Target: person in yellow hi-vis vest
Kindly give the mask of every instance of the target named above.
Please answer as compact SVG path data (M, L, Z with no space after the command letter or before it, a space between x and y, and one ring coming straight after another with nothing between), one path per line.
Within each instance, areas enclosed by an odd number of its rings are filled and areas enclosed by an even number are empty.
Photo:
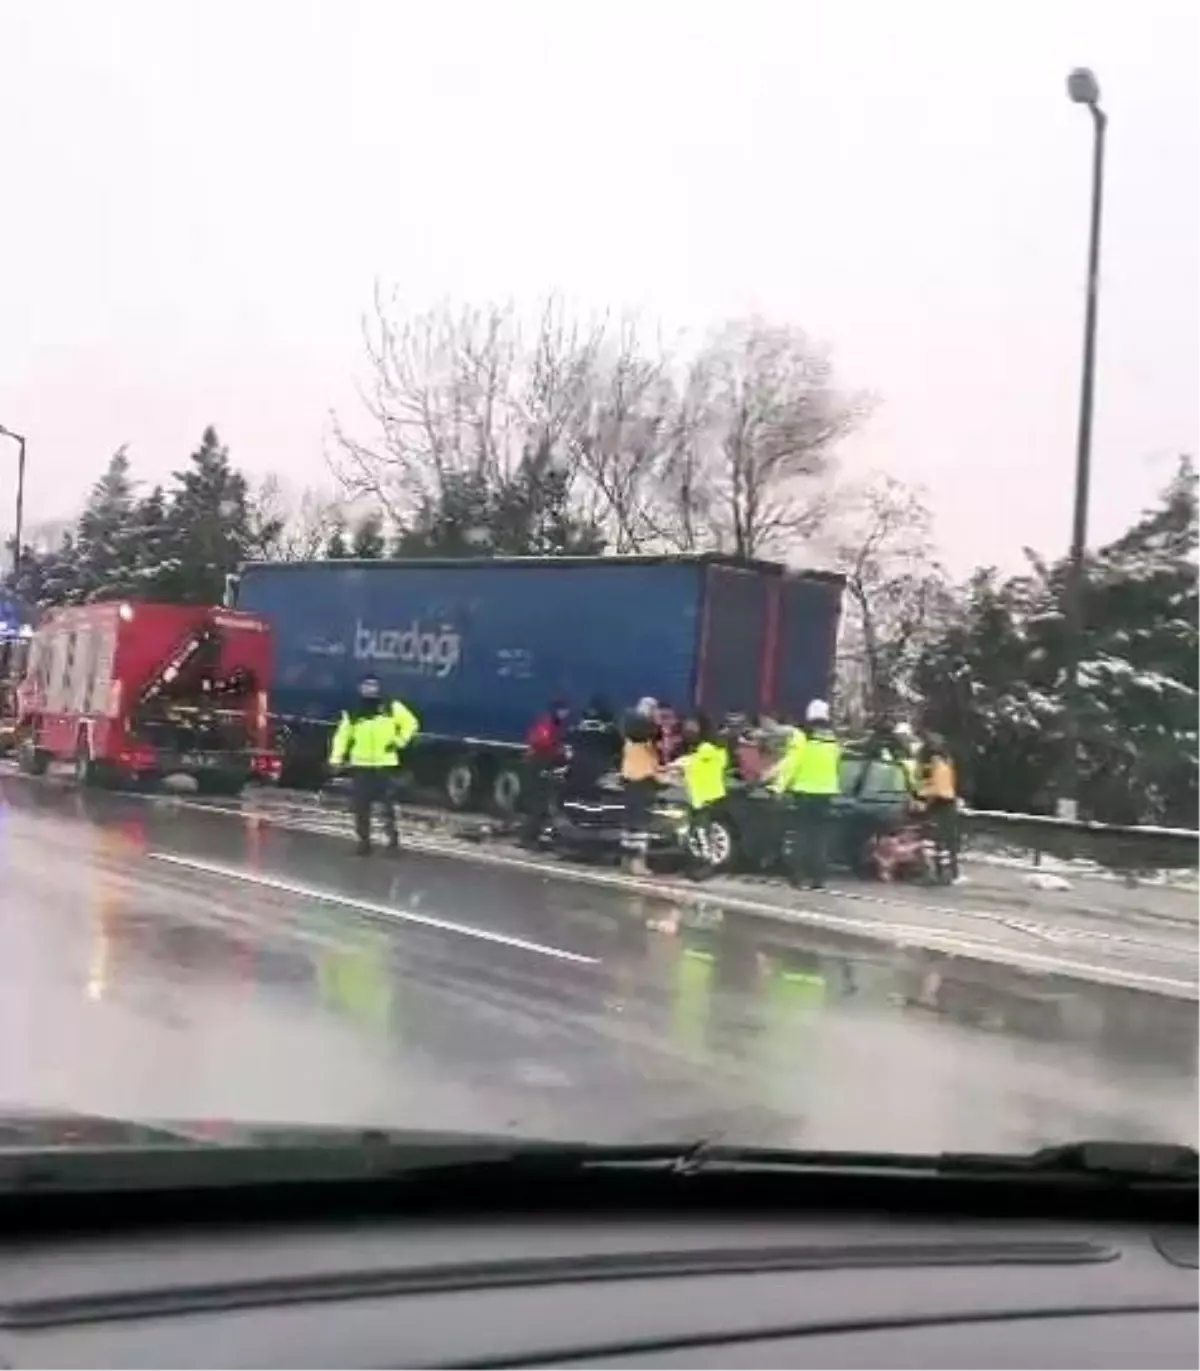
M934 846L934 870L939 879L951 882L958 881L958 794L955 768L944 740L935 734L929 734L921 751L920 794L926 809L931 840Z
M402 753L419 730L419 720L412 710L398 700L386 701L382 696L378 678L368 674L360 683L359 700L353 708L343 712L333 738L329 759L332 767L349 770L352 784L352 804L359 855L367 855L371 849L371 814L375 805L381 809L388 848L394 850L399 846L395 814L393 782L400 765Z
M823 700L812 700L807 709L804 729L793 732L785 754L771 775L771 788L784 797L789 810L784 829L784 861L792 885L821 889L826 882L828 837L834 799L840 792L841 745L831 728L829 705Z
M695 721L695 745L680 760L689 809L688 855L690 872L697 877L712 874L721 859L721 854L715 853L711 837L713 821L718 815L727 793L728 752L707 717L701 714Z
M900 721L894 726L893 733L895 748L894 759L901 769L906 787L912 797L918 797L920 789L920 744L911 725L904 721Z
M621 843L627 869L635 875L647 875L647 858L651 841L651 813L662 775L656 743L658 734L656 719L657 700L645 696L625 719L621 769L624 810Z

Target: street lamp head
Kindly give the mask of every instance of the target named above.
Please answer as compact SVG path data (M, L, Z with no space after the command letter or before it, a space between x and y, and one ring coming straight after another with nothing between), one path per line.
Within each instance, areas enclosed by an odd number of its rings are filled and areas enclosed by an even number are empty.
M1067 82L1068 95L1073 102L1094 107L1098 105L1100 98L1100 90L1097 79L1089 68L1077 68L1070 73Z

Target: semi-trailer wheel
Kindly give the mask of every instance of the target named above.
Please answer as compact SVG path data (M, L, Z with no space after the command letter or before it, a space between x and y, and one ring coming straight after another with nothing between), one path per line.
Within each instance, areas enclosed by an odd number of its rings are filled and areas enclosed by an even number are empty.
M478 791L479 777L478 767L472 759L462 758L448 768L443 781L443 791L446 801L452 809L461 810L469 807Z
M502 765L497 769L492 786L492 805L496 812L507 817L516 813L519 809L524 788L524 776L520 766L512 763Z

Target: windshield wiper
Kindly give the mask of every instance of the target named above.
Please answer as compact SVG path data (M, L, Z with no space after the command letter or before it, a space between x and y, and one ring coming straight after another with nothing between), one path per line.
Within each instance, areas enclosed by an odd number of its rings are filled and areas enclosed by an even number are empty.
M393 1152L397 1172L428 1174L441 1170L459 1173L497 1170L563 1174L586 1170L667 1172L687 1175L726 1169L787 1170L938 1171L940 1163L939 1155L869 1152L799 1150L757 1146L729 1145L706 1139L668 1143L604 1144L497 1138L483 1141L472 1148L447 1148L443 1154L424 1149L418 1154L401 1145ZM382 1139L374 1145L391 1149Z
M866 1153L810 1152L720 1145L706 1140L664 1144L591 1144L523 1139L500 1135L445 1135L367 1130L267 1129L218 1143L179 1134L175 1141L136 1145L99 1144L69 1147L21 1146L0 1147L0 1195L27 1192L139 1190L330 1182L384 1182L445 1176L461 1179L531 1175L540 1177L567 1176L590 1170L667 1172L689 1174L720 1169L839 1169L936 1170L938 1157Z
M897 1175L1088 1181L1095 1184L1197 1184L1197 1154L1191 1147L1115 1142L1078 1142L1022 1154L842 1152L724 1145L707 1139L689 1143L608 1145L531 1140L502 1136L430 1135L347 1130L330 1132L295 1130L276 1141L251 1140L215 1145L202 1142L144 1146L0 1149L0 1195L31 1192L184 1189L334 1182L394 1182L406 1179L510 1179L518 1175L553 1178L595 1171L660 1173L687 1176L736 1172L766 1174L836 1173L848 1176Z
M518 1145L507 1154L482 1155L474 1161L460 1158L450 1165L562 1171L573 1169L635 1169L660 1170L684 1175L732 1170L787 1173L830 1171L844 1174L897 1173L947 1177L1075 1179L1114 1184L1164 1182L1175 1185L1197 1185L1197 1150L1182 1145L1104 1141L1083 1141L1051 1146L1023 1154L952 1153L930 1154L789 1149L727 1145L703 1140L676 1146L635 1145L613 1146L548 1144Z
M1196 1184L1198 1175L1198 1155L1196 1149L1182 1145L1101 1140L1085 1141L1049 1146L1027 1154L942 1154L939 1169L955 1174L1014 1174L1076 1176L1147 1182L1157 1180Z

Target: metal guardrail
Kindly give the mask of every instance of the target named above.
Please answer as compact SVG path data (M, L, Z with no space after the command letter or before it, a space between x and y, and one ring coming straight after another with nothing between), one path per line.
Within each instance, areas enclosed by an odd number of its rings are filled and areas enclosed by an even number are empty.
M1032 865L1042 865L1046 860L1087 863L1130 878L1160 872L1196 873L1200 862L1200 831L1156 826L1123 826L1045 816L969 809L963 812L964 847L982 852L1008 852L1025 855Z

